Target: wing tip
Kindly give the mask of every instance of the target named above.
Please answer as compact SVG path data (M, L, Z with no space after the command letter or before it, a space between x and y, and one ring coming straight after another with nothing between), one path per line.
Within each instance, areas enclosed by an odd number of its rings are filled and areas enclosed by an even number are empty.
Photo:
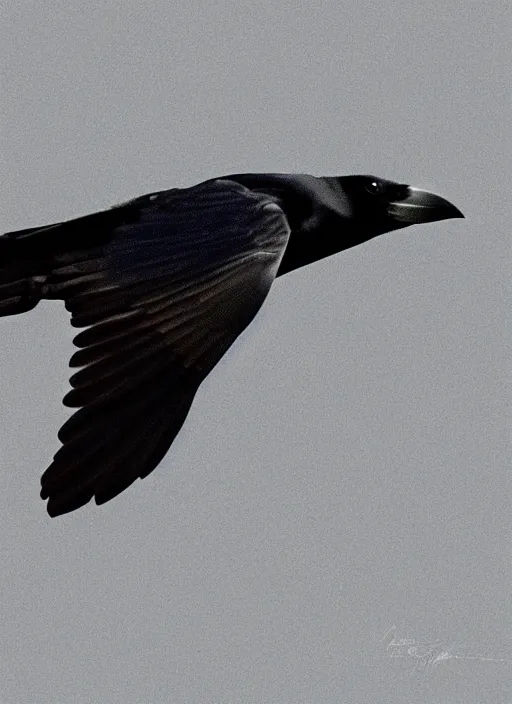
M54 497L50 496L46 508L50 517L54 517L75 511L77 509L89 503L92 498L92 494L83 492L76 496L63 495ZM41 492L41 497L44 498L43 495L44 488Z

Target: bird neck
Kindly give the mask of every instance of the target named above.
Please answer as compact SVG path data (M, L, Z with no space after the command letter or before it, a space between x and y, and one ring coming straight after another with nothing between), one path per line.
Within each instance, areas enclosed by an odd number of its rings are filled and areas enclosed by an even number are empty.
M299 229L291 232L288 243L276 276L281 276L294 270L358 245L376 236L381 233L371 233L356 226L348 220L331 213L324 213L321 222L307 222Z

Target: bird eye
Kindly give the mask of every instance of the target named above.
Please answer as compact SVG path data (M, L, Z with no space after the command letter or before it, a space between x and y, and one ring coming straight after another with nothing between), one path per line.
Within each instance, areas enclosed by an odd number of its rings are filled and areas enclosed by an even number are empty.
M379 181L374 179L374 180L368 182L365 187L367 191L373 194L380 194L384 191L383 185Z

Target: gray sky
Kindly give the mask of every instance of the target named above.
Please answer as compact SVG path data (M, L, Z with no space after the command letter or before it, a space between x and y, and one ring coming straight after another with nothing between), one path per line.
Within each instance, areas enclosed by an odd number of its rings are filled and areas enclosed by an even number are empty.
M112 502L50 520L38 495L40 475L59 446L57 431L69 413L60 403L67 388L73 331L62 304L47 302L27 315L0 320L1 508L1 704L370 704L509 704L512 699L510 508L506 409L505 282L510 264L510 195L508 2L292 2L77 3L15 1L4 15L2 34L2 232L82 215L152 190L189 185L213 176L242 171L297 171L317 174L372 173L436 191L456 204L467 217L399 231L277 280L259 316L202 386L183 431L158 469Z

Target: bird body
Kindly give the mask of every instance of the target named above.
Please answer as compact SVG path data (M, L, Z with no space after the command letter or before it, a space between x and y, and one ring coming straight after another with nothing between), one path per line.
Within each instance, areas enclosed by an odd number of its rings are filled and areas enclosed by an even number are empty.
M41 299L62 299L71 313L71 325L84 329L73 340L78 349L69 364L80 369L70 378L71 390L64 398L65 405L78 409L58 431L62 446L41 478L41 494L52 517L78 508L94 498L99 505L111 499L139 478L147 476L161 461L184 422L199 385L257 313L276 277L392 230L413 224L463 216L452 204L437 195L371 176L320 177L284 174L238 174L212 179L192 187L150 193L104 211L60 223L7 233L0 238L0 316L18 314L34 308Z

